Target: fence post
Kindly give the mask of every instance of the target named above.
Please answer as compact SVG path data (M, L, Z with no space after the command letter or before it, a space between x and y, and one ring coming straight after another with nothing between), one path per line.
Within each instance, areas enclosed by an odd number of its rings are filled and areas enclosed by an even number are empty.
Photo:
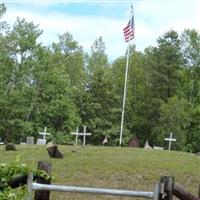
M200 200L200 182L199 184L199 193L198 196Z
M49 200L50 198L50 191L42 191L38 190L36 191L35 192L35 198L33 199L38 200ZM47 161L39 161L38 164L38 169L41 170L45 171L46 173L50 175L52 166L51 167L51 163ZM51 184L51 179L49 179L47 180L42 177L37 177L37 183L47 184Z
M33 178L33 174L31 171L28 175L27 186L28 184L28 195L27 200L32 200L32 188Z
M154 194L154 200L159 200L160 192L160 183L158 183L155 185Z
M160 178L160 183L161 183L163 188L161 189L165 191L162 191L163 194L161 198L160 196L160 199L165 200L172 200L173 196L174 179L173 177L172 177L164 176Z

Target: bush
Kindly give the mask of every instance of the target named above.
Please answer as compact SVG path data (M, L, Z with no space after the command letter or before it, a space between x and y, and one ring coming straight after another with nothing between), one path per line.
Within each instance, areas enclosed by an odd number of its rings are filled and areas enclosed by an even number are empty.
M33 172L34 176L38 176L43 177L47 179L51 178L50 176L43 171L39 170L34 170L30 168L25 164L20 164L19 161L19 157L18 159L10 164L4 163L0 164L0 199L3 200L19 200L26 199L28 192L25 186L23 186L17 189L12 189L9 184L9 183L12 179L18 175L27 175L30 173L28 172Z

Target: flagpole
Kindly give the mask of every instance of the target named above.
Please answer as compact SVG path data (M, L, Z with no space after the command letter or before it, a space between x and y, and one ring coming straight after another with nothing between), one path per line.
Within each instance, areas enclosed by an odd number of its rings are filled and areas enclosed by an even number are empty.
M123 102L122 110L121 121L120 135L120 139L119 146L123 145L122 144L123 128L124 121L125 105L126 101L127 85L127 79L128 75L129 61L130 47L130 43L131 37L129 33L128 45L127 54L126 65L125 78L124 87ZM133 14L133 8L131 5L131 14ZM132 25L132 18L131 16L131 22L130 22Z
M120 141L119 146L121 146L122 142L123 129L124 119L125 105L126 101L127 85L128 70L129 66L129 61L130 45L130 41L128 44L127 54L126 65L125 80L124 87L123 102L122 110L121 121L120 137Z

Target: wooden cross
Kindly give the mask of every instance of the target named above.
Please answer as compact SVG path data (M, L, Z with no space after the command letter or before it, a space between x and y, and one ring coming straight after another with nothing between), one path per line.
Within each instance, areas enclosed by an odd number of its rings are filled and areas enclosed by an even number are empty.
M84 132L82 133L78 133L78 126L76 132L73 132L70 134L75 135L76 135L76 143L77 145L77 140L78 136L83 136L83 147L85 147L86 140L86 136L90 136L92 134L90 133L86 133L86 126L84 126Z
M170 136L170 138L165 138L166 141L169 141L169 145L168 149L170 152L171 147L171 143L172 141L176 141L176 139L173 139L173 135L171 131Z
M50 135L50 133L47 133L47 127L45 127L44 132L39 132L40 135L43 135L43 139L46 140L46 135Z

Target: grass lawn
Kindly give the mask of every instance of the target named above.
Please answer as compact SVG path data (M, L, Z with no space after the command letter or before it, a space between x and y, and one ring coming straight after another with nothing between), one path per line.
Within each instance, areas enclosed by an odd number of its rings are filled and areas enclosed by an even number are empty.
M77 146L59 146L59 149L65 154L63 159L50 159L46 150L46 146L32 145L17 145L17 151L5 151L5 147L1 145L0 148L1 155L0 162L5 162L9 163L16 159L19 154L21 162L36 168L39 160L46 160L52 162L52 174L55 178L51 183L76 186L102 187L107 188L115 188L146 191L153 191L155 182L159 182L160 176L174 176L175 180L175 183L179 184L187 190L197 196L199 183L200 183L200 157L189 153L169 151L150 151L142 149L133 148L105 147L95 147L91 146L84 148ZM86 200L115 199L128 200L134 198L126 197L99 196L84 194L63 193L51 192L51 200L72 200L79 199Z

